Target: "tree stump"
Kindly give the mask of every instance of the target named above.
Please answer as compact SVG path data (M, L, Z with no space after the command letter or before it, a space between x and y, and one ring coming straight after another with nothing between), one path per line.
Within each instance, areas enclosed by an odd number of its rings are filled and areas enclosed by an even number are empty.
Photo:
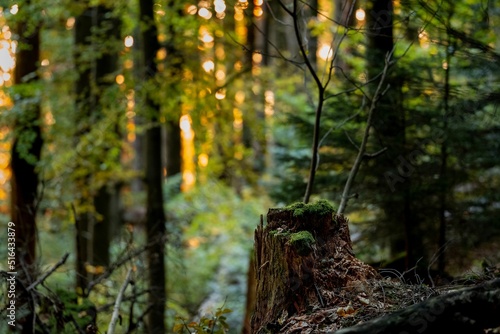
M340 288L378 277L378 273L374 269L355 258L352 248L347 219L341 215L335 215L332 207L327 201L321 200L313 204L298 203L281 209L269 209L266 226L261 222L255 232L255 249L257 285L256 292L256 304L252 320L252 333L286 333L284 325L290 317L312 312L319 309L331 308L340 302L334 293Z

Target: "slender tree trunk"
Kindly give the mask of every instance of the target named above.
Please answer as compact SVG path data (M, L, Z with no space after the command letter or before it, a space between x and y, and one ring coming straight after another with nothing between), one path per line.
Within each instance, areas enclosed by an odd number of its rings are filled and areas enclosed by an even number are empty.
M78 127L75 138L76 142L83 136L89 133L91 125L103 118L101 94L113 81L109 81L109 75L117 70L117 55L111 50L100 50L101 46L94 41L105 38L107 42L120 40L120 23L118 19L112 17L112 9L102 6L88 7L76 20L75 29L75 43L78 49L75 55L75 61L78 66L83 68L80 72L76 85L77 97L77 121ZM87 271L86 264L105 267L109 265L109 250L111 238L111 229L119 224L119 198L118 187L110 182L98 189L92 189L93 177L93 171L98 169L93 164L85 175L76 180L77 187L82 191L80 203L95 207L95 215L90 213L87 209L78 209L76 218L77 258L76 264L77 272L77 290L85 296L88 282L93 278L93 274ZM81 168L89 162L94 164L96 159L90 153L82 157ZM92 53L98 56L89 61L83 54ZM100 152L105 152L112 147L100 147L96 149ZM93 29L101 30L98 36Z
M106 184L99 188L94 198L94 205L98 219L94 219L93 235L93 247L91 264L95 266L100 266L107 267L110 263L110 257L109 252L113 231L119 224L119 205L120 201L119 192L119 186L113 180L109 180ZM118 67L118 54L112 51L104 50L102 54L96 61L95 83L98 88L98 94L111 85L115 84L113 80L107 77L117 71ZM105 30L104 35L107 43L114 42L119 43L121 35L120 34L121 23L119 19L113 16L112 8L108 8L100 5L97 10L97 26ZM106 108L101 104L97 109L97 115L95 118L100 119L104 117L102 108ZM122 138L117 125L113 129L109 129L116 133L117 138ZM112 148L111 145L103 148L105 153ZM99 101L102 96L98 96Z
M181 118L176 117L175 119L167 122L166 136L167 156L166 164L167 172L167 179L180 174L182 170L181 169L182 162L181 155L181 133L179 125L179 119ZM173 111L178 117L178 111ZM180 105L178 110L180 110Z
M351 10L353 3L354 0L335 0L335 16L334 14L335 21L344 26L350 27L354 26L355 20L355 15L354 17L355 10Z
M262 25L262 40L263 38L262 53L263 58L262 60L262 64L264 67L272 65L271 64L272 59L271 54L271 43L276 45L275 37L276 31L276 27L272 27L277 23L273 19L273 14L276 12L273 12L272 2L265 2L263 5L263 19L264 21Z
M16 269L11 271L17 271L21 280L27 284L34 280L35 270L34 266L36 257L36 209L38 200L37 191L39 183L39 175L36 166L40 159L43 142L41 131L41 111L36 89L32 89L20 90L21 96L16 99L15 103L20 102L22 106L15 106L22 109L18 111L20 116L16 120L14 128L14 138L11 154L11 167L12 171L11 184L11 218L16 230ZM38 68L40 45L39 28L28 29L28 23L23 20L17 23L17 30L20 36L18 43L18 51L16 55L16 66L14 72L14 81L16 85L28 84L39 79L37 73ZM17 321L22 328L21 333L33 333L33 326L34 310L28 305L29 314ZM18 308L23 307L31 298L20 296L17 302Z
M439 210L439 220L438 253L438 273L443 276L445 273L446 258L445 257L445 251L447 239L446 234L446 215L448 192L447 172L448 172L448 147L446 140L441 145L441 156L440 177ZM449 114L450 86L450 79L451 53L450 48L446 48L446 60L447 66L445 70L445 79L443 103L444 103L443 120L443 132L446 134L448 130L448 124L447 115ZM448 45L451 45L451 39L448 37Z
M79 140L79 138L89 131L89 121L91 110L93 110L96 104L94 100L91 96L91 65L82 60L84 50L90 47L90 41L92 22L92 10L89 8L76 18L74 30L74 37L77 50L75 53L75 64L80 65L76 87L77 129L75 137L76 144ZM75 220L77 257L76 262L76 289L78 293L85 294L86 287L91 278L86 269L86 263L90 262L89 253L91 249L91 237L90 214L76 207ZM88 186L90 182L90 174L86 174L76 180L76 187L81 190L80 197L80 205L89 203L90 192Z
M380 205L384 209L387 220L388 228L397 232L392 234L391 247L394 255L406 250L406 258L405 263L406 267L412 267L421 254L417 222L412 218L410 177L401 183L395 191L388 186L384 177L379 177L399 163L400 158L405 156L405 116L402 106L402 98L399 89L401 85L398 77L394 70L388 77L388 82L392 87L379 102L374 120L375 136L380 144L381 148L387 147L386 152L375 160L375 167L370 171L380 180L377 186L377 191L382 199ZM386 55L394 49L393 32L393 5L391 0L372 0L372 7L367 13L369 48L367 49L368 71L370 79L380 75Z
M31 275L30 269L35 260L36 238L36 220L37 190L39 182L39 177L36 165L40 158L43 141L41 134L41 112L37 94L33 88L26 91L33 91L32 96L21 96L15 102L23 102L23 106L20 112L21 116L16 119L14 130L14 139L11 154L11 166L12 170L11 187L11 210L12 220L16 225L16 248L19 255L17 264L24 264L28 270L27 274ZM14 72L14 81L16 85L27 84L34 82L38 79L38 67L40 42L39 29L28 29L33 31L30 35L25 35L28 26L27 22L18 22L17 29L20 35L19 46L16 56L16 66ZM24 102L20 100L25 98L33 100L33 102Z
M309 57L314 69L318 70L317 63L318 40L318 36L309 33L308 39L308 43ZM318 19L318 15L319 5L318 0L312 0L310 3L310 20L314 20L317 21ZM309 32L311 32L310 29Z
M166 131L166 153L167 157L166 161L167 175L167 179L179 175L182 171L182 147L181 132L179 124L182 112L182 103L180 99L181 92L180 84L172 82L170 90L177 93L175 98L180 98L177 102L176 106L173 110L169 110L170 118L167 122ZM182 67L183 59L182 51L176 46L179 38L174 22L168 22L168 30L170 33L170 43L167 44L167 54L166 69L171 77L176 78L182 77L183 65ZM182 18L183 12L183 8L178 5L175 1L167 1L167 9L174 15ZM178 190L180 192L180 183Z
M353 4L353 0L335 0L334 15L335 22L342 26L349 27L355 27L355 6L358 4ZM350 69L346 61L351 55L351 50L345 50L347 51L338 54L335 60L335 66L339 67L347 74L350 70Z
M136 82L134 97L134 103L136 106L140 105L141 101L137 93L142 85L144 64L144 61L142 53L143 48L142 41L142 33L139 28L135 28L133 36L134 36L133 54L133 61L134 65L133 70L134 81ZM133 150L135 153L132 164L134 171L141 171L145 169L144 162L145 143L144 134L142 131L136 131L135 135L135 139L133 143ZM139 192L144 191L144 183L141 176L132 179L130 186L132 192ZM140 115L136 112L134 119L134 123L136 128L144 125L144 116Z
M159 107L148 94L145 99L145 106L151 115L150 119L151 125L146 132L145 137L146 158L145 167L145 176L147 192L147 214L146 219L147 241L151 246L148 251L149 288L150 286L149 302L151 309L148 319L148 333L165 333L165 326L164 321L166 297L165 284L166 276L164 258L164 245L166 233L162 186L163 182L161 154L162 150L162 144L161 127L158 123L159 119ZM143 26L142 36L144 60L145 64L145 79L153 78L157 73L156 55L160 48L157 29L155 24L153 10L154 0L140 0L140 19Z
M261 175L265 169L266 142L265 137L265 129L266 129L264 108L262 106L265 102L265 88L259 77L257 70L264 65L264 58L268 58L264 53L263 58L260 63L254 61L254 55L257 50L263 50L259 47L260 37L256 27L262 27L265 22L265 18L258 17L253 14L256 6L253 2L249 2L249 7L247 10L246 23L247 27L246 46L246 52L244 56L244 67L249 69L249 73L244 75L249 75L249 81L253 83L255 87L260 87L259 91L250 93L250 101L243 106L243 129L242 140L244 147L252 151L250 167L255 174L248 175L245 181L250 182L252 185L256 179L251 176L256 175ZM269 44L265 40L263 44Z

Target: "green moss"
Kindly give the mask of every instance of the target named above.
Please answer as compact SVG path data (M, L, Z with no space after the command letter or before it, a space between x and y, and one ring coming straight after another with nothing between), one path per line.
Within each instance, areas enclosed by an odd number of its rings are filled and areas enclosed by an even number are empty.
M299 255L304 256L308 255L312 250L312 246L315 242L315 240L311 233L308 231L302 231L295 233L291 234L289 238L289 242L295 249Z
M330 214L331 215L335 211L332 205L326 200L319 200L313 203L307 204L301 202L295 203L286 207L285 209L293 211L293 217L301 217L305 215L322 215L322 216Z

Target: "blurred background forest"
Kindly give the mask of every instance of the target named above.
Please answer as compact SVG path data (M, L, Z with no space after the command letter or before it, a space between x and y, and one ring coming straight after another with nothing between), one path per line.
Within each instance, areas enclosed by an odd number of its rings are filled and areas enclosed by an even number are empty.
M300 201L327 199L337 208L344 197L343 212L349 219L356 255L365 262L402 271L416 267L421 279L432 277L429 284L499 263L500 219L500 122L497 111L500 100L500 4L495 0L424 1L352 0L203 0L197 1L126 0L26 0L0 2L0 225L5 232L9 221L16 223L17 272L27 288L69 252L68 260L25 295L19 295L18 313L23 332L32 332L34 326L41 332L77 333L98 315L96 325L103 333L111 318L114 302L130 268L136 282L124 295L117 332L171 333L174 325L214 312L219 307L231 309L226 320L232 333L242 332L254 230L266 210ZM0 269L7 271L7 248L0 248ZM1 309L7 302L2 290ZM349 175L355 176L346 190Z

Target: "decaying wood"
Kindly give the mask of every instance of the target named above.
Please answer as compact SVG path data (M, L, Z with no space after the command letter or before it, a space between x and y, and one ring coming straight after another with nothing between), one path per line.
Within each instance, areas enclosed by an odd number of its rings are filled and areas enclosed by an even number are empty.
M369 334L382 333L387 334L398 333L466 333L471 334L478 333L485 333L485 329L496 328L500 326L500 278L474 287L460 290L431 298L421 303L413 305L405 309L375 320L335 332L337 334Z
M251 322L251 333L257 334L272 333L288 334L295 333L336 333L340 334L405 333L496 333L500 327L500 277L474 287L444 293L423 285L409 285L399 279L381 278L375 270L354 257L349 234L347 220L341 215L334 214L331 206L325 200L312 204L297 204L281 209L269 209L266 226L261 222L255 233L256 304Z
M255 233L255 246L257 285L255 310L252 319L252 333L286 333L285 327L287 319L311 312L311 307L322 308L331 308L340 302L335 293L340 288L353 285L360 281L364 281L378 277L377 271L354 257L346 218L340 215L335 215L332 207L325 200L306 205L301 203L282 209L270 209L267 216L267 225L260 224Z

